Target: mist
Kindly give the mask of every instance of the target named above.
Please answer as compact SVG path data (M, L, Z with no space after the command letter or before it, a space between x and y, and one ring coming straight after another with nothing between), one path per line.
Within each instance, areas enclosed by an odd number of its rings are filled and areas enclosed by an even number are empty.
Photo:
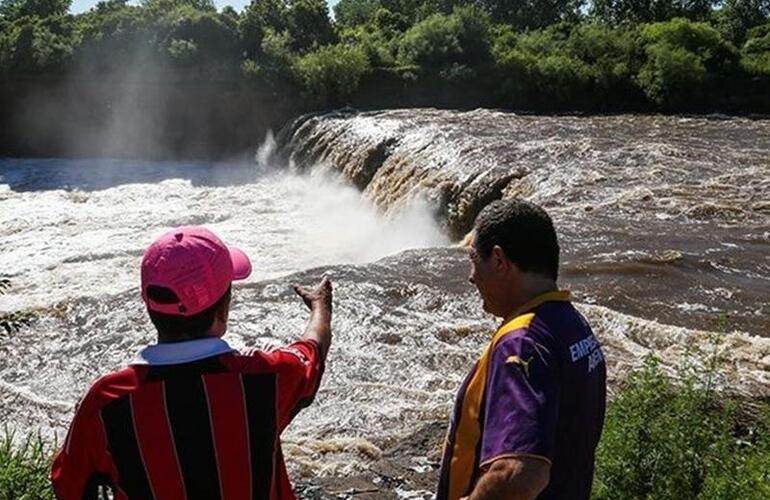
M227 69L211 68L187 67L175 64L166 53L134 33L134 40L117 47L106 45L82 48L66 73L54 77L19 79L4 82L2 90L3 111L0 116L0 155L24 157L109 158L165 160L195 159L218 160L247 157L267 129L279 127L297 112L296 104L278 98L258 85L245 84ZM114 49L114 55L105 52Z

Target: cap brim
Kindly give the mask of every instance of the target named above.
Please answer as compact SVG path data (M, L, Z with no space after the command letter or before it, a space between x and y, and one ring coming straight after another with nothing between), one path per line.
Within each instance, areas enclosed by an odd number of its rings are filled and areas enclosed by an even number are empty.
M228 247L233 267L233 280L242 280L248 277L252 271L252 266L249 258L243 251L235 247Z

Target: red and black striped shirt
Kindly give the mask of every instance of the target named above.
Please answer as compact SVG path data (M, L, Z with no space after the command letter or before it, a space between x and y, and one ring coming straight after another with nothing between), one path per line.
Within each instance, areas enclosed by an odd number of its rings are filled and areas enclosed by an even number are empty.
M224 499L294 499L281 451L279 435L299 410L311 402L317 390L323 368L316 343L304 341L273 351L242 355L234 351L176 364L136 364L100 378L90 389L78 407L64 446L53 462L52 481L57 497L64 500L95 498L98 486L106 484L113 490L115 499Z

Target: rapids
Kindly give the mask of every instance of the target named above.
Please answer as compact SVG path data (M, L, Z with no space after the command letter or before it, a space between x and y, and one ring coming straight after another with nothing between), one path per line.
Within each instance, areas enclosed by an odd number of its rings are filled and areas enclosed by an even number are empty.
M759 335L770 335L770 120L630 115L587 117L526 116L486 110L467 112L411 109L364 113L342 112L300 118L279 135L284 158L300 168L325 168L342 173L383 211L393 210L417 196L431 200L448 233L459 239L468 231L477 212L493 198L521 196L545 206L556 221L562 242L565 273L584 301L681 326L714 329L716 318L727 318L728 326Z
M710 348L714 337L729 367L722 382L739 393L770 397L770 337L770 266L770 121L631 116L582 118L520 116L489 111L402 110L377 113L341 113L300 119L279 134L277 150L269 140L254 165L96 160L0 160L0 317L12 318L0 332L0 421L22 432L34 429L62 437L76 402L93 378L126 364L154 335L138 294L138 267L144 247L168 226L204 223L253 257L254 275L235 287L228 340L237 348L283 344L301 334L307 313L290 288L293 283L311 283L327 271L335 282L334 340L324 380L314 404L302 412L284 435L285 452L294 478L353 473L367 468L384 450L419 427L446 419L455 390L485 343L496 321L482 312L476 292L467 284L467 256L451 242L464 233L476 212L491 198L520 195L546 205L556 220L563 248L562 286L571 289L605 347L611 381L616 382L648 352L656 352L670 369L689 351ZM412 457L422 467L426 457Z

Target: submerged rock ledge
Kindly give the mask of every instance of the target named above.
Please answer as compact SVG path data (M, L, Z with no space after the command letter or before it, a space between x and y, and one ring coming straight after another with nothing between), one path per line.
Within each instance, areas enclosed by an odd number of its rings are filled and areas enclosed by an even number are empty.
M662 210L674 215L687 215L696 220L725 219L756 221L770 217L766 201L770 196L770 179L753 173L767 173L770 165L765 154L770 151L770 120L688 118L672 116L619 115L586 117L521 115L491 110L457 111L429 109L410 109L364 112L346 109L323 114L304 115L285 127L278 135L280 154L301 169L323 164L343 175L381 208L389 210L417 196L426 196L437 204L437 213L454 236L461 237L469 229L478 211L490 201L503 197L525 196L557 210L618 211L618 216ZM730 183L736 175L747 181L742 186Z

